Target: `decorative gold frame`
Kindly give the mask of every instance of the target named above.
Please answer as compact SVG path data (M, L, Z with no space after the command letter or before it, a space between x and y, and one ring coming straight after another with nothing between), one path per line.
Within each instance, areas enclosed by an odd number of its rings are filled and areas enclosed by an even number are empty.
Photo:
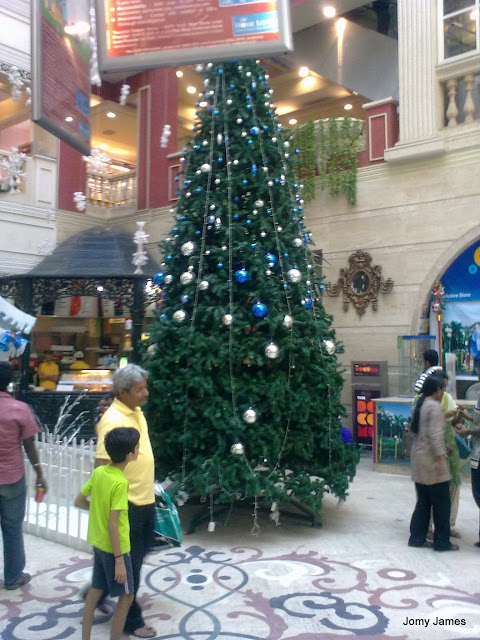
M342 290L343 294L343 310L348 311L351 302L361 318L370 302L374 311L378 309L378 296L379 292L387 294L392 291L394 281L390 278L384 281L382 277L382 269L380 265L372 266L370 254L362 250L356 250L348 259L349 267L340 269L340 276L336 284L326 283L324 288L329 296L337 296Z

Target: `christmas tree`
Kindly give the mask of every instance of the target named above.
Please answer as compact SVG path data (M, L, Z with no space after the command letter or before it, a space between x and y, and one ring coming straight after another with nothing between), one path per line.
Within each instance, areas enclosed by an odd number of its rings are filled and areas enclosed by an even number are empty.
M340 416L345 414L340 401L342 378L337 362L335 335L321 301L321 282L315 272L311 236L306 230L300 188L295 179L298 154L276 117L266 70L252 59L199 66L204 88L199 98L193 141L188 145L179 182L179 200L175 212L176 224L162 246L165 256L161 271L152 278L162 299L157 323L152 324L145 364L150 372L150 397L147 411L158 469L177 478L186 493L211 497L218 504L251 497L260 498L276 512L278 505L290 502L307 506L319 516L324 492L328 491L344 499L358 459L355 449L342 443Z

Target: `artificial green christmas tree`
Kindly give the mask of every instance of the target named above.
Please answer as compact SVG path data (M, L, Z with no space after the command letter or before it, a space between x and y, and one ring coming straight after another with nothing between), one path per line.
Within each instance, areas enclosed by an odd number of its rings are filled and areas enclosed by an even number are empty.
M357 454L353 447L342 444L340 416L345 412L340 402L342 380L335 354L335 336L321 300L321 283L315 273L310 236L305 226L300 190L295 178L296 151L275 115L267 73L256 61L246 60L197 67L204 77L193 138L186 151L184 171L180 178L175 227L164 243L164 264L154 279L163 297L157 323L152 324L145 364L150 372L149 422L158 468L179 480L185 492L210 497L218 504L251 497L271 505L276 517L277 505L292 501L320 513L323 494L328 490L343 499L356 468Z

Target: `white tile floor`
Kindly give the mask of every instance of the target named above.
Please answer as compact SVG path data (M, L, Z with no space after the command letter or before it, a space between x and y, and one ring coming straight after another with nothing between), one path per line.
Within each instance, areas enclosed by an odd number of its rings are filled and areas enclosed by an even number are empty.
M331 640L338 638L436 640L480 638L480 549L473 546L478 534L478 510L473 501L468 481L462 485L457 529L462 533L459 552L436 553L429 549L412 549L407 546L409 520L415 503L414 488L408 476L374 472L370 458L364 456L346 502L339 505L331 495L324 499L323 527L314 529L296 518L283 517L278 528L265 514L261 516L262 531L259 536L251 536L251 509L235 510L227 527L217 526L215 533L208 533L205 525L191 535L185 535L182 549L150 555L145 568L141 598L147 620L158 630L158 639L219 640ZM89 577L91 561L90 555L26 535L28 569L34 576L30 584L15 592L0 590L0 631L2 640L79 640L81 612L78 589ZM108 621L97 625L91 639L108 638ZM192 509L181 509L184 524ZM442 622L458 619L459 623L434 624L437 618Z

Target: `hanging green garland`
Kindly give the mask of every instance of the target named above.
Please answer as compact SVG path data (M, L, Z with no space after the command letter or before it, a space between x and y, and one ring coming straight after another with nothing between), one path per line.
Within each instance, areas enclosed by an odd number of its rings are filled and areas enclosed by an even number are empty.
M357 167L357 155L362 143L364 128L364 121L347 117L337 118L331 118L308 122L295 128L293 133L296 146L299 150L299 157L297 167L298 179L304 184L303 197L306 202L313 200L315 196L316 176L318 176L318 185L322 191L328 186L329 192L332 197L345 193L348 202L352 205L356 203Z

